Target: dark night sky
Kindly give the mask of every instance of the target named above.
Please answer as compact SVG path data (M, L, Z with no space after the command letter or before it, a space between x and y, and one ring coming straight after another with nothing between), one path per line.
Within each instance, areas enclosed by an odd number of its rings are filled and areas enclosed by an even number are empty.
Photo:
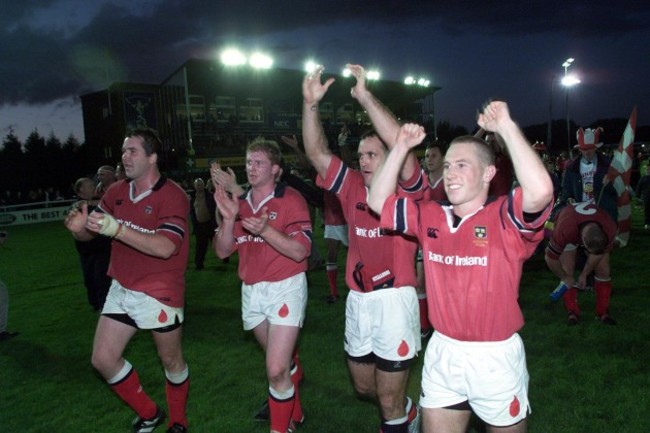
M324 0L320 2L285 0L281 2L220 0L212 2L200 0L0 0L2 35L0 39L0 126L3 138L11 127L22 141L35 128L45 137L52 131L63 140L71 133L84 140L79 95L104 88L113 81L159 83L190 57L217 58L219 50L233 44L246 50L261 49L273 55L278 66L299 69L309 57L325 65L328 71L340 71L347 62L378 68L387 79L401 80L408 74L424 75L441 88L435 97L437 119L473 128L476 111L487 98L501 98L509 103L513 117L523 126L548 121L552 79L565 73L561 65L568 56L576 59L570 70L583 81L569 93L569 115L582 126L601 118L628 118L634 105L638 106L638 125L650 125L650 2L629 0L609 1L438 1ZM565 90L556 83L553 90L553 118L565 118ZM286 92L301 92L300 87Z

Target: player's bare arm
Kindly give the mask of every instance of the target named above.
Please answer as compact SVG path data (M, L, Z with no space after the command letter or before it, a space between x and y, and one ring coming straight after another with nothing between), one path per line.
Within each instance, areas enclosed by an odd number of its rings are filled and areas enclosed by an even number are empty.
M105 236L113 238L132 247L141 252L151 256L165 259L170 257L176 252L177 248L173 241L161 234L155 233L144 233L130 228L125 224L119 222L112 216L106 213L93 211L88 216L86 227L89 231Z
M361 105L367 113L377 133L381 139L387 146L389 150L393 147L400 128L400 124L392 112L367 89L366 84L366 72L362 65L358 65L348 64L347 66L356 80L356 85L351 90L351 94ZM417 159L414 155L406 159L399 177L405 181L411 178L414 172L418 167Z
M553 186L549 175L541 160L516 124L511 118L507 104L502 101L494 101L489 103L479 115L478 124L484 130L498 134L503 138L514 166L515 172L523 193L523 211L530 213L539 212L546 208L553 199Z
M368 203L372 210L380 214L387 198L394 193L396 189L398 176L403 164L411 152L411 150L423 141L426 135L423 127L416 124L409 123L401 126L399 130L395 145L388 155L386 159L373 178L368 199Z
M334 82L333 78L328 79L325 83L321 83L321 77L323 70L323 66L319 66L313 71L306 74L302 84L303 96L303 125L302 132L306 155L320 176L324 178L332 158L322 126L320 119L319 104L330 85Z

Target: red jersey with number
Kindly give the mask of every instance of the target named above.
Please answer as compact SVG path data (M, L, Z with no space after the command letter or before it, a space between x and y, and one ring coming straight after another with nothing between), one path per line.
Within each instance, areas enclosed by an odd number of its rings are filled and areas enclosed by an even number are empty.
M552 237L546 250L546 255L550 258L557 260L568 244L579 245L583 245L582 239L580 233L583 226L588 223L595 223L599 225L608 238L608 242L605 252L611 252L614 246L615 237L617 232L617 225L608 213L590 202L581 202L567 206L559 212L556 218Z
M189 197L178 184L162 176L150 191L136 196L131 182L119 181L111 185L102 197L98 210L111 215L118 221L131 229L147 234L158 234L164 236L173 242L175 246L174 253L167 259L151 256L117 240L113 240L108 275L115 279L123 286L131 290L143 292L163 303L175 307L182 307L184 303L185 281L185 272L188 260L189 246L188 220L189 212Z
M349 239L346 267L346 283L351 290L366 292L385 287L416 286L415 261L417 246L414 238L380 228L378 215L371 210L367 204L367 196L368 192L361 174L345 165L340 158L333 156L324 179L318 176L317 185L338 195L348 225ZM405 188L414 191L421 189L422 180L418 172Z
M460 341L500 341L509 338L523 326L523 316L518 304L518 294L523 262L530 257L543 237L543 226L551 209L550 205L532 222L525 222L522 209L522 193L520 188L516 188L509 195L489 198L487 202L474 213L456 222L452 206L442 205L433 201L418 203L394 195L388 199L383 208L381 226L416 236L422 247L429 315L429 319L435 330Z
M283 280L307 270L308 264L307 259L297 262L279 252L258 235L254 235L244 229L241 223L241 219L261 216L265 207L268 217L268 225L302 243L309 252L311 248L311 237L312 227L307 203L299 192L283 183L278 183L273 193L260 203L255 210L250 199L250 191L239 197L239 215L235 223L233 234L235 238L235 249L239 254L239 277L244 283L251 285L260 282L274 282Z

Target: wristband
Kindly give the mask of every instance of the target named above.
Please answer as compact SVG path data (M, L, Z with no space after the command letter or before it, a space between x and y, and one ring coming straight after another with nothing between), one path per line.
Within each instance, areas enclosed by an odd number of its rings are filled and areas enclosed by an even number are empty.
M112 238L116 236L118 229L120 225L115 218L108 214L104 214L104 218L100 222L101 228L99 233L105 236Z

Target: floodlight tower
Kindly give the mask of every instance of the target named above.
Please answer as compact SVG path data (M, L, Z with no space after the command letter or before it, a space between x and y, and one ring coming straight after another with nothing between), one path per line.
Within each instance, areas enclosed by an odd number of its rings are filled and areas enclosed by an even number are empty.
M568 74L568 69L575 60L574 58L568 58L562 65L564 68L564 75L560 83L566 88L566 99L565 104L567 127L567 145L570 153L571 147L571 141L569 107L569 89L575 85L581 82L577 77Z

